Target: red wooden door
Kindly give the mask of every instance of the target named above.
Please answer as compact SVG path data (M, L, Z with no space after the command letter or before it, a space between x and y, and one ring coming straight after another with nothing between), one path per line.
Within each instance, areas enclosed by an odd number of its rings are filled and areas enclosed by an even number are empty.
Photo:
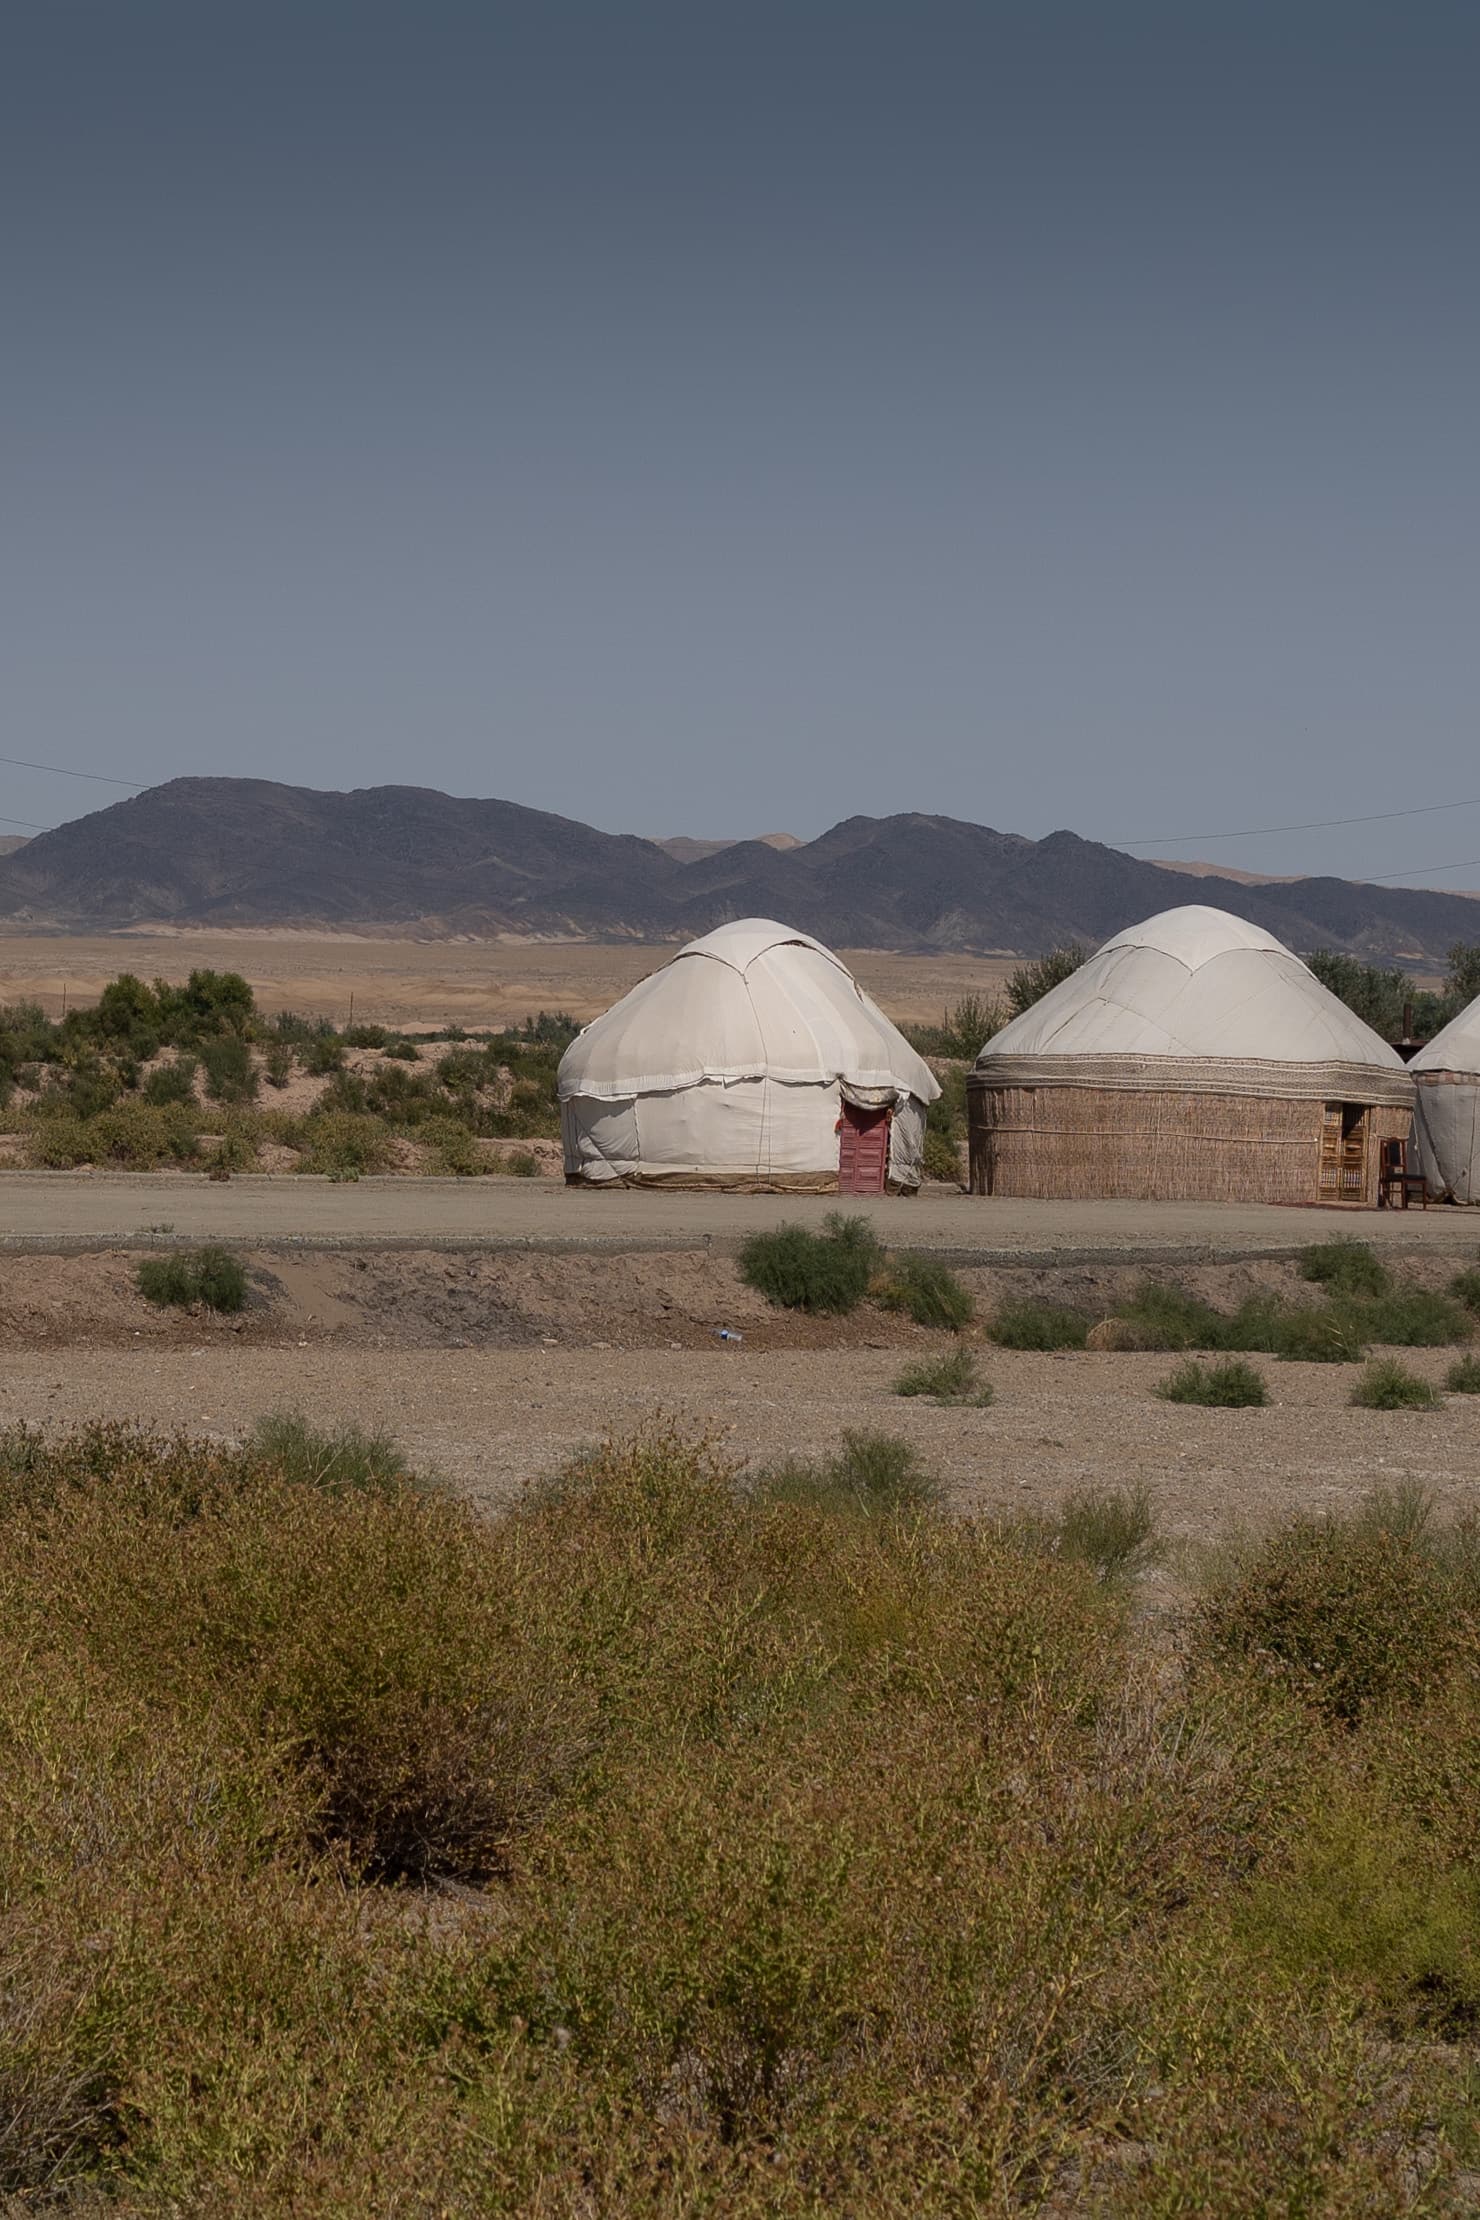
M891 1114L888 1109L870 1110L844 1101L838 1125L839 1141L839 1192L854 1194L883 1193L886 1187Z

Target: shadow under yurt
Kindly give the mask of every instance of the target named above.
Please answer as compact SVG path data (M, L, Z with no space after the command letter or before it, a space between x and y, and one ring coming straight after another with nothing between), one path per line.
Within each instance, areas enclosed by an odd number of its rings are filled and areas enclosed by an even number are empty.
M770 919L733 922L690 944L581 1032L562 1058L558 1079L567 1182L597 1186L632 1185L854 1193L914 1192L921 1180L926 1108L941 1092L927 1065L828 948Z
M1430 1194L1467 1204L1480 1203L1480 998L1476 998L1414 1056L1407 1067L1417 1088L1415 1129L1420 1167Z
M1400 1058L1290 951L1262 929L1217 909L1196 905L1166 911L1113 937L1082 967L989 1040L967 1081L972 1192L1017 1197L1114 1198L1376 1206L1384 1144L1409 1138L1415 1087Z

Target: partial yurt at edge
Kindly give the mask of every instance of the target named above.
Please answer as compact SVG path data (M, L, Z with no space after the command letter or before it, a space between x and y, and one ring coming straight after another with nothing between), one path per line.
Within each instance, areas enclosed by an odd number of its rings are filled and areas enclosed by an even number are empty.
M830 951L818 942L771 920L749 919L725 925L689 945L581 1032L561 1061L558 1082L567 1180L595 1185L638 1184L829 1192L912 1191L920 1181L926 1105L940 1093L931 1071Z
M1021 1196L1376 1205L1383 1142L1409 1137L1414 1086L1395 1052L1315 978L1307 966L1268 933L1214 907L1186 906L1162 913L1111 938L1088 962L985 1044L968 1081L972 1191Z
M1420 1164L1430 1192L1463 1203L1480 1203L1480 1000L1476 998L1413 1057L1407 1068L1416 1085L1415 1133Z

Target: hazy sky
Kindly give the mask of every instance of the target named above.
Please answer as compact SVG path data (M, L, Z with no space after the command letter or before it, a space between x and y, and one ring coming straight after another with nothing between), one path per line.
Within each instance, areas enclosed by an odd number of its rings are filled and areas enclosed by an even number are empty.
M1262 869L1411 874L1480 857L1480 810L1219 844L1208 833L1480 797L1480 11L1471 0L1079 0L784 0L465 0L13 0L0 31L0 695L4 754L146 781L213 770L337 787L393 780L509 797L627 831L814 833L847 813L937 810L1036 835L1060 827ZM0 812L49 824L112 798L104 787L3 769Z

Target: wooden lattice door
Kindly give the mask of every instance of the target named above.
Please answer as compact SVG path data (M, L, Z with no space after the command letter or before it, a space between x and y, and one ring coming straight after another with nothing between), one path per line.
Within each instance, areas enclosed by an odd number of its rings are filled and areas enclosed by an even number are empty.
M882 1194L886 1188L891 1114L888 1109L872 1110L844 1102L838 1123L839 1147L838 1187L841 1194Z
M1364 1106L1345 1104L1327 1104L1324 1112L1319 1173L1319 1199L1323 1202L1362 1202L1367 1198L1368 1114Z

